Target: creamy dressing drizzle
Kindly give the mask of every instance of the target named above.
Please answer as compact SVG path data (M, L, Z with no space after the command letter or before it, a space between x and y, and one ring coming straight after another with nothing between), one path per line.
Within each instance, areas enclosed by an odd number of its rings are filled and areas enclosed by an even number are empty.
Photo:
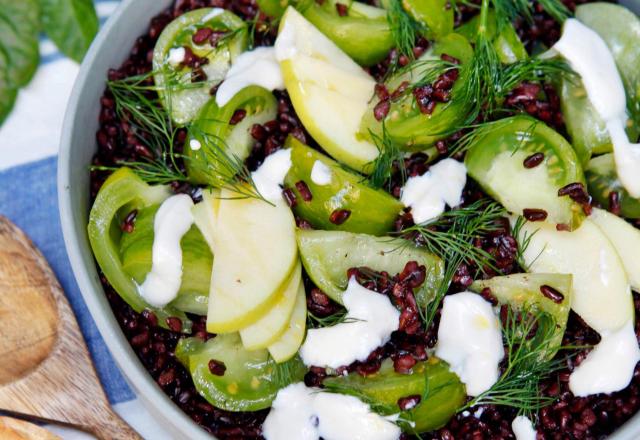
M476 396L489 389L497 380L499 376L498 366L504 355L500 322L496 316L490 303L477 294L470 292L462 292L444 297L440 323L438 330L438 341L435 352L436 356L448 362L452 371L457 374L466 386L467 394L471 396Z
M311 174L311 178L312 182L318 185L322 186L331 184L332 178L332 173L330 168L325 164L322 161L316 160L312 168Z
M341 323L334 326L308 330L306 339L300 350L301 357L305 365L336 368L358 361L364 361L374 349L388 342L392 332L398 329L400 313L391 303L388 297L364 288L352 277L349 281L348 287L342 297L344 305L347 310L347 322Z
M512 422L512 429L514 433L517 440L536 440L537 433L534 427L532 421L527 417L522 415L516 417Z
M553 48L563 56L581 77L588 97L595 109L605 122L614 148L614 156L618 176L625 189L634 197L640 197L640 144L632 144L624 130L627 119L626 96L622 80L616 66L615 61L607 45L597 33L575 19L567 19L564 25L562 36Z
M181 194L170 197L163 202L156 214L154 220L154 239L152 249L152 267L145 280L139 288L140 295L151 305L157 307L163 307L176 298L182 281L182 253L180 242L183 236L191 227L194 221L191 211L194 203L189 196Z
M259 47L251 51L245 52L238 56L226 75L224 80L216 92L216 102L219 107L223 107L240 91L248 86L255 85L262 87L270 91L284 89L284 81L279 64L276 58L274 47Z
M282 200L282 185L285 177L291 167L291 149L280 150L266 157L262 165L257 170L252 173L252 178L258 191L266 200L275 203Z
M173 48L169 50L167 61L171 66L176 67L180 65L184 60L186 55L186 51L184 47L179 47L177 48Z
M412 215L416 225L436 218L444 212L446 205L453 207L460 204L462 192L466 182L466 168L464 164L453 159L447 158L434 165L423 175L409 178L402 190L401 200L404 205L411 208Z
M326 440L397 440L401 434L400 428L391 421L371 411L370 407L355 397L345 395L323 392L316 388L308 388L302 383L296 383L280 390L263 425L263 435L268 440L317 440L321 437Z
M601 393L609 393L621 390L628 386L633 377L635 367L640 358L640 352L632 321L628 321L623 327L618 330L610 332L602 332L600 342L571 374L569 382L569 388L575 395L581 397Z

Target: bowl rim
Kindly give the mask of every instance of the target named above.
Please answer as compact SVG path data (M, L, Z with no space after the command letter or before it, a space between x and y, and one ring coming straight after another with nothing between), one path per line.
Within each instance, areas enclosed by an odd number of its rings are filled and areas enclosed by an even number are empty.
M85 229L78 232L72 220L76 211L70 187L72 168L73 140L77 113L85 91L90 84L90 74L93 69L94 62L109 45L110 36L117 32L120 19L134 8L144 8L146 3L134 0L123 0L104 25L94 40L81 65L72 90L65 112L58 158L57 180L59 212L65 246L74 276L86 305L111 355L136 396L150 412L152 416L173 433L178 433L182 438L209 440L215 438L196 423L164 393L141 363L132 349L114 316L111 307L104 309L105 293L102 287L96 288L96 282L99 278L94 262L88 263L83 257L83 246L88 246ZM116 51L128 53L130 46ZM82 147L95 149L96 145ZM80 233L86 236L80 239Z
M71 157L73 150L73 134L79 105L83 102L83 93L90 83L90 76L94 63L108 44L109 37L118 31L119 20L135 7L145 8L145 3L138 0L122 0L116 9L100 30L84 58L74 84L65 112L58 158L57 180L59 212L65 246L75 279L93 320L118 367L137 397L150 412L153 418L178 433L183 438L198 440L210 440L216 437L208 433L197 424L164 393L141 363L132 349L114 316L111 307L105 310L102 303L107 300L104 290L100 285L94 261L88 264L83 258L82 241L88 246L86 235L86 229L76 230L72 221L75 211L70 189ZM634 440L640 436L640 410L608 437L615 440ZM622 0L626 7L634 3L640 3L640 0ZM85 240L80 240L79 234L85 234ZM164 0L169 5L172 0ZM130 47L122 49L128 51Z

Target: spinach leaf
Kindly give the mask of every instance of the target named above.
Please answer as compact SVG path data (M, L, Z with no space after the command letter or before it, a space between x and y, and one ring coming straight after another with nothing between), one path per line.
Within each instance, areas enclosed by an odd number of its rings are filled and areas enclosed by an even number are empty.
M0 71L4 71L0 77L11 87L15 88L23 86L31 80L37 68L39 61L38 32L39 28L38 9L38 4L36 0L23 0L19 1L7 0L0 0L0 53Z
M82 60L98 30L99 24L96 12L92 0L39 0L41 9L41 15L43 28L49 37L65 55L79 62Z

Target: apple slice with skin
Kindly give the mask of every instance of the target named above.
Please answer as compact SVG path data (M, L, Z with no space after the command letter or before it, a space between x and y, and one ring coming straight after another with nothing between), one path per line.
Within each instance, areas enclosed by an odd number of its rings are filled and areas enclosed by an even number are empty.
M202 195L203 200L192 208L192 213L194 218L194 222L207 242L213 253L214 242L213 238L220 198L220 189L212 189L210 190L203 190Z
M596 224L609 239L618 252L628 276L631 286L635 291L640 291L640 231L628 223L623 219L602 209L594 208L592 214L589 218Z
M288 280L298 261L294 217L284 201L279 201L272 205L264 201L253 198L238 198L238 194L223 188L220 195L218 213L216 217L213 236L213 244L215 255L211 277L211 284L207 322L207 331L214 333L227 333L241 330L259 320L278 301L287 285Z
M294 308L301 282L301 264L298 263L292 273L287 285L281 297L278 301L264 316L254 323L239 331L244 347L248 350L256 350L266 348L273 343L287 330Z
M523 253L524 261L531 273L565 273L573 275L573 291L571 308L591 327L599 333L614 331L620 328L634 317L634 307L628 278L619 255L611 241L593 221L585 219L578 229L571 232L557 231L554 225L544 222L526 222L516 238L521 245L525 238L531 237L529 243Z
M284 362L293 357L298 351L304 339L306 328L307 309L306 304L306 295L304 285L305 284L301 283L299 289L291 318L288 327L278 340L269 346L268 350L275 361L279 363Z
M378 150L375 145L358 137L361 119L368 107L368 103L374 94L375 82L372 77L297 11L290 6L282 18L278 37L275 44L277 58L280 63L285 85L295 110L302 123L316 141L335 159L359 171L366 171L367 165L378 156Z

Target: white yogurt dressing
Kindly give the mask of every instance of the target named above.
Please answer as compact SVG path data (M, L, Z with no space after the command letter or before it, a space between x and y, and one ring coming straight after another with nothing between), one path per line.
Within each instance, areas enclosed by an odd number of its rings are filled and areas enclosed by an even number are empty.
M536 440L537 433L531 421L528 417L522 415L516 417L512 422L512 429L517 440Z
M436 348L436 356L448 362L452 371L456 373L466 386L467 394L471 396L476 396L490 388L497 380L499 376L498 366L504 355L500 322L495 314L491 304L485 300L480 295L470 292L462 292L444 297L438 334L438 342Z
M334 326L308 330L305 342L300 349L301 357L305 365L336 368L358 361L364 361L374 349L386 343L389 339L392 332L398 329L400 313L391 303L388 297L364 288L352 277L349 281L348 287L342 297L344 305L347 310L347 318L350 322L341 323Z
M154 220L154 239L152 249L152 267L144 282L139 288L140 295L151 305L157 307L162 307L171 302L177 296L182 280L182 253L180 242L183 236L190 228L194 222L192 213L193 201L188 195L182 194L170 197L163 202L156 214Z
M616 66L615 61L607 45L597 33L575 19L567 19L564 25L562 36L553 48L563 56L581 77L588 97L595 109L605 122L614 148L614 156L618 177L625 188L634 197L640 197L640 144L632 144L624 130L627 119L626 96L622 80Z
M401 434L400 428L389 420L371 411L370 407L355 397L325 392L315 388L308 388L302 383L297 383L280 390L263 425L263 434L267 440L316 440L321 437L327 440L397 440Z
M632 379L635 367L640 358L640 353L632 321L628 321L621 329L611 332L602 332L600 343L589 353L587 357L574 371L570 376L569 387L574 394L581 397L601 393L609 393L621 390L627 386Z
M444 212L446 205L453 207L460 204L462 192L466 182L466 168L464 164L453 159L448 158L441 161L431 167L424 175L409 178L402 190L401 202L406 206L410 207L415 223L419 224L436 218Z
M323 186L328 185L332 182L332 173L330 168L320 160L316 160L312 168L311 175L311 181L317 185Z
M189 146L191 150L195 151L200 150L202 145L201 144L197 139L191 139L189 142Z
M291 149L284 149L267 156L262 165L257 170L252 173L252 178L259 193L268 201L275 203L282 200L282 185L285 177L291 167Z
M219 87L216 94L216 102L219 107L223 107L240 91L248 86L255 85L262 87L270 91L284 89L284 81L278 61L276 59L274 47L260 47L251 51L245 52L238 56L233 64L226 74L225 79Z
M186 55L186 51L184 47L179 47L177 48L173 48L169 50L167 61L172 67L176 67L180 65L184 60Z

